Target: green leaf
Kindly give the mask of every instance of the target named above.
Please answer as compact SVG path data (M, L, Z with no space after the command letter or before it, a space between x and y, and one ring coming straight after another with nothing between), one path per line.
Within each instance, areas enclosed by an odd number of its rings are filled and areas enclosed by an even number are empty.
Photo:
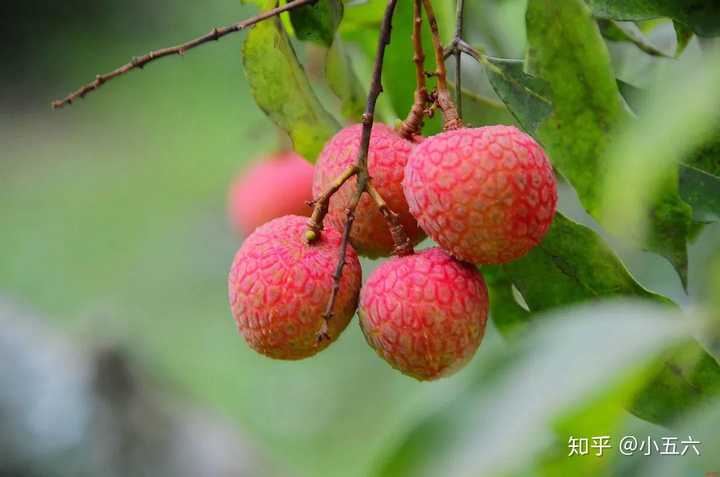
M687 47L690 41L694 35L691 29L690 29L685 25L676 21L673 21L673 25L676 33L676 47L675 56L676 58L680 57Z
M682 198L694 208L700 211L713 213L720 218L720 177L708 173L691 166L681 165L679 173L679 187Z
M530 134L534 134L542 122L546 120L552 112L552 104L550 98L550 90L545 82L524 72L524 61L486 57L487 62L485 66L489 81L496 93L506 105L521 126Z
M603 18L631 21L646 20L661 17L669 17L687 26L700 36L715 36L720 35L720 4L715 0L586 0L592 9L594 15Z
M622 23L612 20L601 20L598 23L603 36L608 40L620 42L628 42L633 44L646 53L653 56L668 57L672 56L657 48L650 40L645 37L640 29L633 23Z
M288 133L293 143L294 149L312 163L316 160L325 143L339 128L339 124L323 107L313 90L279 19L274 18L255 25L248 34L243 48L243 60L247 77L256 103L277 125Z
M344 118L354 122L359 122L364 112L366 100L366 94L351 64L351 59L346 50L343 41L338 37L328 51L326 62L326 78L331 89L341 101L341 112Z
M605 242L591 229L575 222L558 212L549 231L541 243L521 259L501 266L521 293L532 311L542 311L556 307L601 298L619 296L633 296L652 299L665 304L671 303L669 299L649 291L637 283L625 266Z
M608 51L588 8L581 0L568 0L562 3L550 0L529 0L527 18L530 61L537 75L547 82L552 92L553 112L539 127L536 134L546 149L555 167L574 186L585 209L604 225L601 211L602 179L608 166L605 157L608 146L615 141L617 128L631 119L623 106L611 65ZM656 196L654 206L650 212L650 232L644 245L667 258L673 264L685 285L687 281L687 259L686 242L691 222L691 212L669 182L667 188Z
M316 3L292 10L289 13L291 23L297 38L303 41L312 41L328 47L333 43L336 32L343 16L343 3L339 0L318 0Z
M650 457L644 457L640 471L635 474L644 477L711 476L720 471L720 453L716 451L720 448L720 400L709 404L686 418L673 429L672 435L677 437L677 452L682 454L684 446L681 441L695 440L701 442L697 446L700 456L698 456L691 446L684 455L661 455L655 454Z
M488 288L490 307L490 315L495 325L504 337L511 337L523 329L532 319L531 313L517 302L519 298L516 294L511 277L499 266L483 267L482 272Z
M640 113L640 120L632 122L606 152L607 173L604 178L604 197L599 220L612 232L630 238L641 236L645 230L648 219L663 217L668 225L665 229L655 229L649 239L678 244L677 252L684 240L671 224L676 217L676 227L681 227L683 219L691 216L691 208L673 197L678 195L678 165L684 158L692 158L695 150L709 144L708 152L713 150L712 141L718 136L714 129L720 119L720 95L716 87L720 82L720 55L709 54L687 65L693 71L692 75L677 73L666 77L649 92ZM689 222L684 227L689 231L691 227Z
M651 292L638 284L616 255L594 231L567 218L558 213L549 232L540 244L519 260L501 266L502 271L510 278L532 312L531 320L538 319L536 313L550 310L569 304L596 300L600 298L622 296L632 296L649 299L668 305L674 305L668 298ZM701 399L718 394L720 382L720 366L696 342L686 344L683 353L665 357L649 388L643 392L656 397L648 400L641 399L631 408L632 412L644 418L663 423L682 413ZM517 317L511 313L508 317L497 314L492 317L499 329L517 323ZM683 379L678 379L678 370L683 370ZM697 362L686 358L693 355ZM698 389L698 383L704 384ZM498 307L509 305L494 305Z
M594 428L600 424L589 420L587 409L592 408L603 421L619 418L622 407L642 384L645 374L638 371L650 366L659 352L683 339L682 322L667 308L635 303L605 303L562 310L542 318L543 326L532 327L507 349L498 350L490 356L486 356L478 376L465 393L420 423L382 465L376 476L400 477L501 475L517 470L538 454L546 450L554 430ZM571 415L584 421L577 427L569 426L567 422Z

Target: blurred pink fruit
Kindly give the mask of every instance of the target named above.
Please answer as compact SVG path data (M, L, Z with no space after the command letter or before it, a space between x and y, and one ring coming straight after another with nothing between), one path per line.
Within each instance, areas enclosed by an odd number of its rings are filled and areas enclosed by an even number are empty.
M238 233L247 236L259 226L273 219L287 215L297 215L310 216L311 209L305 202L312 200L313 167L297 153L290 151L282 151L274 154L255 164L236 178L230 188L228 204L228 212L231 224Z

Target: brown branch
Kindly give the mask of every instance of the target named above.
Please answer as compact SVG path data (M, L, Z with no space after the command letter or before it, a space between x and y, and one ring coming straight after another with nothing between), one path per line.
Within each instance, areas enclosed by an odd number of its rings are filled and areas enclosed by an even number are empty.
M317 2L317 0L296 0L262 13L254 17L225 27L215 28L208 33L202 36L182 44L153 51L141 57L135 57L128 63L106 74L97 75L94 81L86 84L63 99L52 102L52 107L56 109L69 105L79 98L83 98L88 94L98 89L107 82L115 78L123 75L135 69L141 69L148 63L167 56L178 55L182 56L189 50L206 43L216 41L225 36L240 31L265 20L299 7Z
M414 254L412 243L399 220L399 215L390 209L385 201L380 194L370 182L366 190L375 203L383 216L386 222L393 239L394 245L393 255L404 256Z
M355 193L351 202L346 210L346 218L336 271L333 275L333 285L331 293L323 318L323 324L317 336L318 341L328 339L328 321L332 319L334 308L340 288L340 282L345 261L350 234L355 217L355 211L363 193L367 191L370 180L368 172L367 161L375 110L378 98L382 91L382 73L385 51L391 37L392 22L397 0L388 0L382 23L378 41L377 53L375 58L372 81L367 100L365 112L362 117L363 129L356 165L357 184Z
M323 221L328 212L330 198L351 178L357 174L358 170L357 165L351 165L342 173L334 181L318 198L309 203L313 208L313 212L307 222L307 226L304 239L307 243L311 243L317 240L323 228Z
M405 121L403 121L398 129L398 133L403 137L410 140L421 133L426 113L426 107L429 100L429 95L427 90L425 68L424 70L425 57L422 40L422 0L414 0L414 7L412 40L414 52L413 60L415 65L416 73L416 89L414 95L414 103Z
M456 98L455 98L458 114L461 119L463 118L463 107L462 84L462 52L457 48L454 53L455 59L456 93ZM461 40L464 36L464 18L465 0L457 0L456 19L455 40Z
M445 64L445 53L440 36L438 25L432 5L431 0L423 0L424 5L430 27L436 63L437 91L437 102L438 106L443 113L443 126L445 130L451 130L461 128L463 125L458 113L457 109L451 98L447 82L447 72Z

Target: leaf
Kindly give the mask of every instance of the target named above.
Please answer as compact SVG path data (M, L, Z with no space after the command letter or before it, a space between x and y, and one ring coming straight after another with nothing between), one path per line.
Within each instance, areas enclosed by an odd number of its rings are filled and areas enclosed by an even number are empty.
M518 300L514 292L514 286L511 277L500 267L483 267L482 272L488 288L489 293L490 315L495 325L504 337L511 337L524 328L532 319L530 312L518 303Z
M339 0L318 0L316 3L304 6L290 11L289 15L296 37L303 41L312 41L328 47L332 45L337 30L343 16L343 3Z
M693 211L713 213L720 217L720 128L716 128L716 132L713 137L683 159L683 163L679 167L679 193L682 199L693 207ZM618 85L623 96L631 108L636 112L642 111L644 105L648 100L648 91L618 80Z
M541 243L521 259L501 266L511 279L533 311L544 311L552 308L599 298L618 296L633 296L652 299L665 304L671 303L669 299L649 291L637 283L627 269L614 253L594 231L557 213L549 231Z
M720 218L720 177L708 173L691 166L681 165L679 173L679 187L682 198L694 208L700 211L713 213Z
M675 56L676 58L680 57L687 47L694 34L687 26L683 24L673 20L673 24L676 34L676 47Z
M567 218L558 213L550 230L541 243L521 259L501 266L502 271L510 278L532 312L531 320L539 319L536 314L570 304L596 300L600 298L631 296L648 299L667 305L674 305L668 298L651 292L638 284L616 255L594 231ZM632 412L644 418L663 423L684 412L699 400L718 393L720 384L720 366L696 342L685 345L684 354L664 357L658 372L646 393L654 398L647 401L641 399L631 408ZM507 317L497 314L492 316L499 329L508 326L505 322L516 323L516 316ZM677 370L682 370L683 379L677 379ZM693 356L696 362L686 356Z
M536 135L545 147L555 167L573 185L585 209L605 226L602 210L602 178L607 170L606 153L609 145L613 143L619 126L631 119L623 107L606 46L588 9L581 0L569 0L561 3L549 0L529 0L527 18L530 63L538 77L546 81L552 91L553 113L538 127ZM691 211L669 184L666 189L657 195L649 214L650 231L644 245L649 249L662 255L671 262L685 285L687 281L687 255L686 244L691 222Z
M450 475L456 477L505 474L525 465L532 457L545 450L553 428L567 428L562 419L570 413L577 417L584 416L588 401L595 410L604 409L602 416L608 419L621 415L620 408L642 384L644 375L638 371L645 368L662 349L682 339L682 323L668 309L639 303L605 303L567 309L542 317L543 326L533 327L508 349L498 351L486 359L474 382L465 393L420 423L381 466L378 476L415 477ZM583 428L594 425L585 420Z
M603 36L607 39L613 41L632 43L647 54L654 56L668 57L672 56L657 48L650 40L645 37L640 29L633 23L622 23L612 20L601 20L598 23Z
M678 438L676 442L678 453L682 453L685 447L681 441L695 440L699 442L697 446L700 455L699 457L691 446L684 455L657 455L643 458L643 466L636 475L643 477L653 477L704 476L708 477L718 474L720 467L720 455L717 451L720 447L720 400L709 404L686 418L674 429L672 434Z
M720 35L720 4L715 0L586 0L592 9L594 15L603 18L628 21L646 20L661 17L669 17L687 26L700 36L715 36Z
M256 103L277 125L289 134L295 150L313 164L325 143L339 128L337 121L324 109L313 90L279 19L274 18L255 25L248 34L243 49L243 60L247 77Z
M720 82L720 54L711 54L687 64L694 74L690 75L679 72L665 78L649 92L640 113L640 120L631 123L606 152L607 173L604 178L604 195L600 219L604 226L616 234L632 238L642 235L648 219L662 217L668 228L655 230L650 236L651 240L677 244L675 249L679 256L679 246L686 241L672 229L673 217L677 227L684 226L687 231L691 230L690 222L683 226L682 220L691 216L691 208L678 200L678 164L685 158L691 158L694 151L706 144L711 144L716 135L714 129L720 120L720 95L716 87Z
M364 112L366 100L366 94L352 67L351 59L346 50L343 41L338 38L329 49L327 55L325 72L328 84L331 89L341 101L341 113L345 119L355 122L359 122Z
M520 60L515 60L487 57L485 59L490 63L485 65L490 83L495 91L524 129L531 134L535 133L540 125L552 112L552 106L549 88L545 82L524 72L524 62Z

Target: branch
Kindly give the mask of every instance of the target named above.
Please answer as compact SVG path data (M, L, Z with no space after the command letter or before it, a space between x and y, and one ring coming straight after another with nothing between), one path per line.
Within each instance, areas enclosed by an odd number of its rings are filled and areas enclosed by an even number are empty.
M403 121L398 129L398 133L406 139L411 140L416 136L421 134L423 124L426 113L426 106L429 101L429 95L427 90L425 68L424 70L425 56L422 41L422 0L414 0L414 7L412 40L414 52L413 60L415 64L416 74L416 87L413 106L408 114L407 118Z
M456 76L456 83L457 87L456 92L456 104L459 117L462 119L463 115L462 79L462 52L457 48L454 53L455 58ZM456 19L455 40L461 40L464 36L464 16L465 0L457 0Z
M373 200L384 217L393 239L395 246L393 254L399 256L404 256L414 254L412 243L399 220L399 215L390 209L380 194L370 182L367 187L367 192Z
M167 56L178 55L182 56L189 50L206 43L216 41L225 36L245 29L260 22L296 8L317 2L317 0L295 0L284 5L273 9L246 20L225 27L215 28L208 33L202 36L182 44L153 51L141 57L135 57L128 63L106 74L97 75L95 80L84 85L63 99L53 101L52 108L58 109L71 104L79 98L83 98L88 94L98 89L107 82L115 78L123 75L135 69L141 69L148 63Z
M319 341L329 338L327 322L333 318L333 311L340 288L340 280L342 276L350 234L355 217L355 211L363 193L367 191L370 181L367 165L367 161L374 116L377 100L382 91L382 73L385 51L391 37L392 22L397 0L388 0L383 19L379 36L377 52L375 60L372 80L365 111L362 117L363 128L360 146L356 164L357 186L354 196L346 211L346 220L341 243L337 268L333 276L333 288L323 318L323 324L317 336Z
M330 199L347 181L358 173L358 169L357 165L351 165L341 174L335 180L318 198L309 203L313 208L313 212L308 220L305 235L305 240L308 244L317 240L323 228L323 221L328 212Z
M437 104L443 113L444 119L444 130L450 130L457 129L463 126L456 107L451 98L447 83L447 72L445 64L445 53L440 36L439 29L432 5L431 0L423 0L424 7L427 14L428 20L430 27L436 63L437 91Z

